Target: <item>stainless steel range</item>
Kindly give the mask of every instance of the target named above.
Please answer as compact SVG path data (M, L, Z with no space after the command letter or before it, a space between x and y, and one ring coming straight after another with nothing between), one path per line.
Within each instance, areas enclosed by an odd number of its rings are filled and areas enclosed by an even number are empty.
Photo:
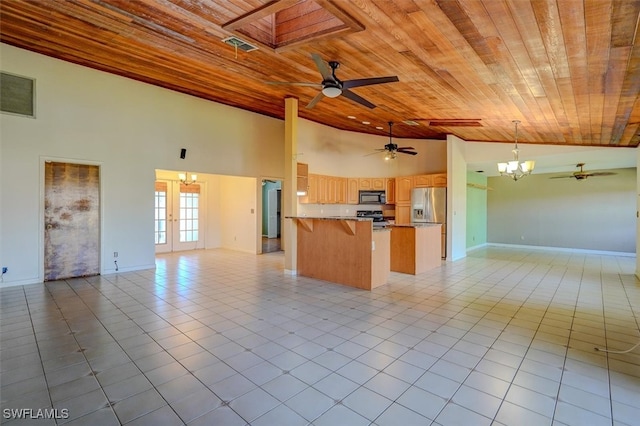
M373 227L385 227L390 223L384 219L382 210L359 210L355 213L357 217L368 218L373 218Z

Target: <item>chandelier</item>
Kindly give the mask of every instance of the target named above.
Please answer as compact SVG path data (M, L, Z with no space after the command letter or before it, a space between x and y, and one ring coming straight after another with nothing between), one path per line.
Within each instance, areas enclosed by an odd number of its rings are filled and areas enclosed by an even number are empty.
M187 180L187 175L189 175L185 172L186 173L178 173L178 176L181 184L188 185L193 184L197 182L197 175L195 174L190 174L190 180Z
M515 147L512 151L513 155L513 160L508 162L502 162L498 163L498 170L501 176L506 176L510 177L515 181L516 181L527 175L531 174L535 166L535 161L527 161L519 162L519 151L517 143L518 133L518 128L519 120L513 120L515 127Z

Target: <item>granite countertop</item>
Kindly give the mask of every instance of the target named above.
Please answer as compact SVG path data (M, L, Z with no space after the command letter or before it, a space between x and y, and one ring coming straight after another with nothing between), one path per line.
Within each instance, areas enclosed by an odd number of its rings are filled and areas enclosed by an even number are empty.
M376 232L391 231L391 229L388 224L387 226L383 227L373 227L373 232Z
M412 223L408 224L390 224L386 226L391 227L408 227L412 228L429 227L442 226L442 224L438 223Z
M330 220L342 220L365 221L373 221L373 219L369 217L344 216L325 216L321 217L311 216L285 216L285 218L296 219L307 219Z

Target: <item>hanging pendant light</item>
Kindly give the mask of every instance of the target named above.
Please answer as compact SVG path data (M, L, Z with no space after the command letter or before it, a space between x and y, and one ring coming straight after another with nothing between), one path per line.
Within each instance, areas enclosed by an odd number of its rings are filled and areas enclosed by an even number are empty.
M197 175L195 174L190 174L190 178L192 179L188 180L187 181L187 177L189 174L185 172L186 173L178 173L178 177L181 184L188 185L193 184L197 182Z
M498 163L498 170L501 176L506 176L511 178L516 181L527 175L531 174L535 166L535 161L527 161L519 162L519 151L517 142L518 140L518 128L519 120L513 120L515 127L515 147L512 151L513 155L513 160L511 161Z

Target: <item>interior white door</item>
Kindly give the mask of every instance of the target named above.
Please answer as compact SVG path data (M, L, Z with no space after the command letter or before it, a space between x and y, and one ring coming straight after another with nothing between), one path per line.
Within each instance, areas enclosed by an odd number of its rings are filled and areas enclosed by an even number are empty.
M277 189L272 189L268 191L267 210L268 208L267 233L267 238L276 238L278 233L278 217L277 213L278 209L278 204Z
M197 183L187 185L171 181L157 181L155 195L155 235L156 253L191 250L203 247L202 212L201 192L202 186Z

